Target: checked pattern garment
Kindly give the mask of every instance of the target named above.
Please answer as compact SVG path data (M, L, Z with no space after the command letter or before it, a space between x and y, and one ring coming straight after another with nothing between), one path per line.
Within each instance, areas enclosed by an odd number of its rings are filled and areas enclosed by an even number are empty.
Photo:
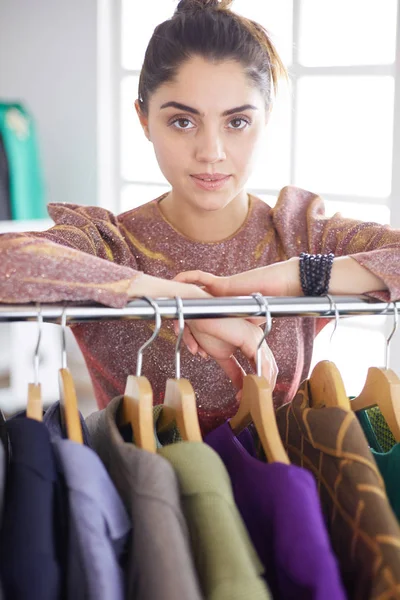
M308 382L304 381L292 402L279 408L276 413L280 434L292 463L308 469L316 479L322 507L333 548L338 558L343 582L350 598L357 600L384 600L400 598L400 529L387 499L384 484L357 418L353 413L337 407L310 408Z

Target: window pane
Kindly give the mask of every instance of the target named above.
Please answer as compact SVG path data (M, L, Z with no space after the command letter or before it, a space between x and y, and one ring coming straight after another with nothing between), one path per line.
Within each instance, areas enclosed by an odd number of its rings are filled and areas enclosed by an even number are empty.
M121 85L121 174L123 179L131 181L162 183L167 183L158 166L152 144L148 141L143 132L134 106L134 102L137 97L138 76L130 76L123 79Z
M329 77L304 77L298 81L298 108L295 183L303 188L333 193L383 197L390 195L391 187L392 141L394 86L393 78L374 76L346 77L333 76Z
M357 326L358 321L361 317L346 319L346 323L340 321L337 329L330 343L330 337L333 330L333 322L325 327L314 341L313 356L310 372L317 362L321 360L329 360L334 362L338 368L343 380L347 395L357 395L361 390L365 382L368 369L371 365L384 366L385 338L383 324L380 331L375 329L372 322L378 319L382 322L382 317L370 317L362 320L370 319L371 323L371 330L365 322L364 327Z
M254 195L255 195L263 201L269 206L272 208L275 206L278 196L278 192L276 195L266 194L255 193ZM249 189L249 192L251 192L251 189Z
M172 16L178 0L148 0L140 6L140 14L137 7L137 0L122 0L121 28L122 38L121 50L122 54L122 65L125 69L134 70L140 70L142 65L146 48L155 27ZM233 6L234 11L262 24L271 35L273 41L285 64L289 64L292 59L292 6L293 0L247 0L236 0Z
M248 182L248 187L259 189L279 189L288 184L290 175L290 140L291 118L291 100L289 88L286 84L282 83L281 88L276 99L260 150L254 170Z
M234 12L240 14L261 24L269 33L273 42L285 65L292 63L292 54L293 40L292 36L293 24L293 0L250 0L235 0L233 7Z
M124 186L121 192L120 212L125 212L138 207L157 198L170 189L170 186L140 185L131 184Z
M122 0L121 19L121 41L122 65L125 69L132 70L140 70L143 62L146 48L153 32L156 26L172 16L177 4L177 1L159 0L147 0L141 4L139 9L137 0Z
M337 0L330 2L323 0L301 0L299 60L302 64L309 66L316 66L380 64L389 64L394 62L395 58L397 0Z
M343 201L328 201L324 201L326 209L326 216L332 216L339 211L343 217L382 224L390 224L390 210L388 206L375 204L360 203Z

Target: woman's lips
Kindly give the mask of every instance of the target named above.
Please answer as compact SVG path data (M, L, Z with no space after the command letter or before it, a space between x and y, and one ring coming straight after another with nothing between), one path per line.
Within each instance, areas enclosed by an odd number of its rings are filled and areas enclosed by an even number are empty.
M208 179L207 176L190 175L195 184L200 188L209 191L214 191L222 189L226 184L230 178L230 175L219 175L213 179L211 175Z

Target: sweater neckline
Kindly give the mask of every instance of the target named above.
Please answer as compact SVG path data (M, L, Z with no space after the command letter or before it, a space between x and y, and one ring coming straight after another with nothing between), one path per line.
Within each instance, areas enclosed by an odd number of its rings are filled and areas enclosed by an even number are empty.
M198 244L206 246L215 246L224 243L233 239L247 227L253 212L256 198L251 194L247 193L249 200L249 205L246 217L244 221L238 229L229 236L218 241L204 242L192 238L183 233L179 230L165 217L160 208L160 204L169 192L166 192L154 201L158 212L159 216L168 227L173 230L176 234L187 242L194 244Z

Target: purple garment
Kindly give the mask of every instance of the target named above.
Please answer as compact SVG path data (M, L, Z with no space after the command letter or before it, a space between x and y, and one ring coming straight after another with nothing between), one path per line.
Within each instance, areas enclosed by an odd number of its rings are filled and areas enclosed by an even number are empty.
M243 432L239 441L235 436L228 422L206 435L205 440L221 457L231 478L235 500L253 543L265 568L265 576L274 598L304 600L344 600L346 596L340 578L335 556L332 551L323 519L314 479L310 473L296 466L279 463L266 464L257 459L251 432Z

